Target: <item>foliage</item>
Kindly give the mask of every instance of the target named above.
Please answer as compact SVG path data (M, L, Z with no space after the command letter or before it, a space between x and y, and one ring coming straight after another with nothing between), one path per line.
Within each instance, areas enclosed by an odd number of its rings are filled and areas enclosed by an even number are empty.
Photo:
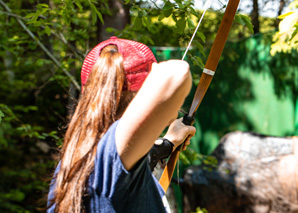
M271 47L271 55L274 55L279 52L289 53L293 50L298 50L298 34L297 36L298 30L298 10L297 12L298 4L298 0L294 0L289 6L290 9L294 11L290 12L289 12L278 17L281 21L279 25L279 31L274 34L273 38L273 42L274 42Z
M208 211L204 208L197 207L195 212L193 213L208 213Z
M127 0L126 3L131 3L132 19L132 24L122 31L118 32L114 29L108 29L112 32L126 38L135 38L142 42L157 46L173 46L186 48L196 27L196 24L202 15L202 11L198 11L194 9L193 1L187 0L177 0L173 1L163 0L163 2L158 5L155 3L148 3L148 1L137 1ZM206 50L210 49L220 24L226 4L220 9L215 11L211 10L208 10L205 15L202 23L193 41L191 50L188 55L195 66L204 67L204 60ZM234 41L244 38L243 35L248 36L253 32L253 27L248 17L242 14L237 14L234 25L231 30L230 39ZM198 50L200 54L193 55L192 53ZM239 24L243 26L243 28L239 28ZM199 79L195 76L194 76L195 80ZM164 35L161 38L160 34Z
M179 161L180 159L182 163L187 166L195 164L193 163L195 162L199 162L203 165L202 168L208 171L212 171L213 169L217 169L217 165L218 163L216 158L212 156L208 155L204 155L199 153L196 153L193 149L189 148L188 149L181 153L180 156Z
M236 22L245 26L247 26L247 27L250 32L251 33L253 34L254 32L252 23L251 23L249 18L247 16L240 14L236 14L235 19Z
M50 177L54 167L51 155L58 152L54 147L61 146L66 123L67 106L72 97L68 90L71 81L67 73L76 77L79 72L79 66L90 38L95 40L95 31L92 27L97 18L102 21L101 13L107 1L97 2L93 1L57 1L41 1L37 3L30 0L12 1L6 3L0 0L0 22L2 33L0 40L0 80L5 83L0 84L0 95L1 99L0 110L0 151L1 159L0 212L36 212L39 206L44 207L46 201L42 199L48 190L48 181L46 177Z

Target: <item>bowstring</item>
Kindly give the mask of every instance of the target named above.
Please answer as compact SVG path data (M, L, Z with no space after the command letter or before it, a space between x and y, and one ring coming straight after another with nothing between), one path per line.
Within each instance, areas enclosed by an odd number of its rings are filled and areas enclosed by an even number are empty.
M182 58L183 61L188 51L195 36L198 30L200 25L207 10L211 5L211 0L207 0L207 1L204 5L204 9L203 14L202 14L198 23L194 32L193 33L193 34L190 40L186 49ZM178 158L177 167L177 176L178 186L179 184L179 160ZM183 146L180 147L180 151L181 153L182 149Z
M203 14L202 14L200 19L192 36L190 40L186 49L182 58L183 61L188 51L195 36L198 30L200 25L207 10L210 6L211 4L211 0L207 0L207 1L204 5L204 9Z

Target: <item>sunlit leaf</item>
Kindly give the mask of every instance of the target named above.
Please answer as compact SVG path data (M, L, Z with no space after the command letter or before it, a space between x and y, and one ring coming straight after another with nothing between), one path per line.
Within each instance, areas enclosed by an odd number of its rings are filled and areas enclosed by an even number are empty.
M288 12L288 13L280 15L281 16L278 16L279 19L283 19L290 15L294 13L295 12Z
M294 25L297 23L298 19L298 12L294 12L284 18L280 23L279 26L279 32L282 33L288 32L293 30Z
M292 41L297 34L298 32L298 28L296 27L292 34L290 39L288 40L291 41Z
M289 9L294 10L297 8L298 8L298 1L296 0L295 0L291 2L288 7Z

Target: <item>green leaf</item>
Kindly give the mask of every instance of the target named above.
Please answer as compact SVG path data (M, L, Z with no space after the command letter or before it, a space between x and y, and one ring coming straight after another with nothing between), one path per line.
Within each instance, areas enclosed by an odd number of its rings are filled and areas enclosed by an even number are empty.
M115 32L115 28L109 27L107 29L106 27L106 32L110 33Z
M248 28L251 33L254 33L253 26L250 20L247 16L239 14L239 15L247 28Z
M43 14L48 11L48 8L45 8L41 10L40 14Z
M42 22L41 21L37 21L33 23L33 26L37 27L41 26Z
M83 10L83 6L78 2L76 1L74 2L79 9L80 12L84 11Z
M14 201L19 201L19 202L23 200L24 200L25 196L26 195L22 192L18 190L11 190L7 193L4 193L0 195L5 199L11 200Z
M138 16L141 17L148 17L148 14L146 10L143 9L139 11Z
M206 38L204 34L201 32L197 32L196 36L197 35L204 43L206 42Z
M177 31L180 33L183 33L185 29L186 25L186 23L185 19L182 18L180 19L176 22Z
M195 28L195 26L192 20L190 19L192 18L187 18L188 26L190 28Z
M4 113L0 110L0 124L1 122L3 117L5 117Z
M160 21L165 18L164 14L162 12L158 19L158 21Z
M198 17L198 12L192 7L190 7L190 13L197 17Z
M97 19L96 16L97 18L96 13L93 8L92 6L91 8L91 12L92 22L93 26L96 22Z
M236 22L237 23L243 25L245 24L240 15L238 14L236 14L234 19Z
M163 12L165 10L169 10L173 8L174 6L171 2L167 1L164 6L163 8Z
M142 25L142 18L138 17L136 17L134 21L134 28L137 30L141 29Z
M175 22L177 22L177 18L176 17L173 13L172 16L172 17Z
M206 56L204 51L204 47L199 43L196 44L197 47L204 57Z
M52 35L51 34L51 29L47 26L45 26L45 31L48 36Z
M48 4L42 3L43 4L39 4L36 6L45 7L43 8L48 8L50 6Z
M294 13L295 12L290 12L283 14L277 17L279 19L283 19L290 15Z
M24 17L27 18L31 18L37 15L35 14L37 13L29 13Z
M184 45L185 39L181 37L179 39L179 46L184 46L185 44Z
M29 19L27 23L29 24L33 24L37 21L38 17L39 16L35 13L32 13L35 15L31 16L31 17L30 21Z
M125 0L125 4L131 3L130 2L131 0Z
M151 26L151 19L147 16L143 18L142 17L142 21L144 25L148 28Z
M164 9L162 13L165 17L169 17L172 13L173 12L172 7L171 9L165 10Z
M181 161L184 165L189 165L190 163L190 162L184 153L182 153L184 152L180 153L179 157L179 161L180 159Z
M104 23L102 15L97 9L94 4L90 2L91 13L92 17L92 24L95 24L98 16L98 18L99 18L102 23Z
M194 65L197 66L198 66L203 69L204 68L204 64L201 58L197 56L190 56L191 60L192 60Z
M95 11L99 19L102 23L103 25L104 21L101 13L96 9Z

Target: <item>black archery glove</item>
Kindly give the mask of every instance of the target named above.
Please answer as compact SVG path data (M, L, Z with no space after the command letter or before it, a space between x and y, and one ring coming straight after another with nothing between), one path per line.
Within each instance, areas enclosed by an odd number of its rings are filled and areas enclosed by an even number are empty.
M156 140L153 146L149 152L148 154L148 158L151 171L153 171L155 166L157 165L158 161L163 160L169 157L171 154L173 150L174 144L168 140L164 138L158 138L160 139Z

